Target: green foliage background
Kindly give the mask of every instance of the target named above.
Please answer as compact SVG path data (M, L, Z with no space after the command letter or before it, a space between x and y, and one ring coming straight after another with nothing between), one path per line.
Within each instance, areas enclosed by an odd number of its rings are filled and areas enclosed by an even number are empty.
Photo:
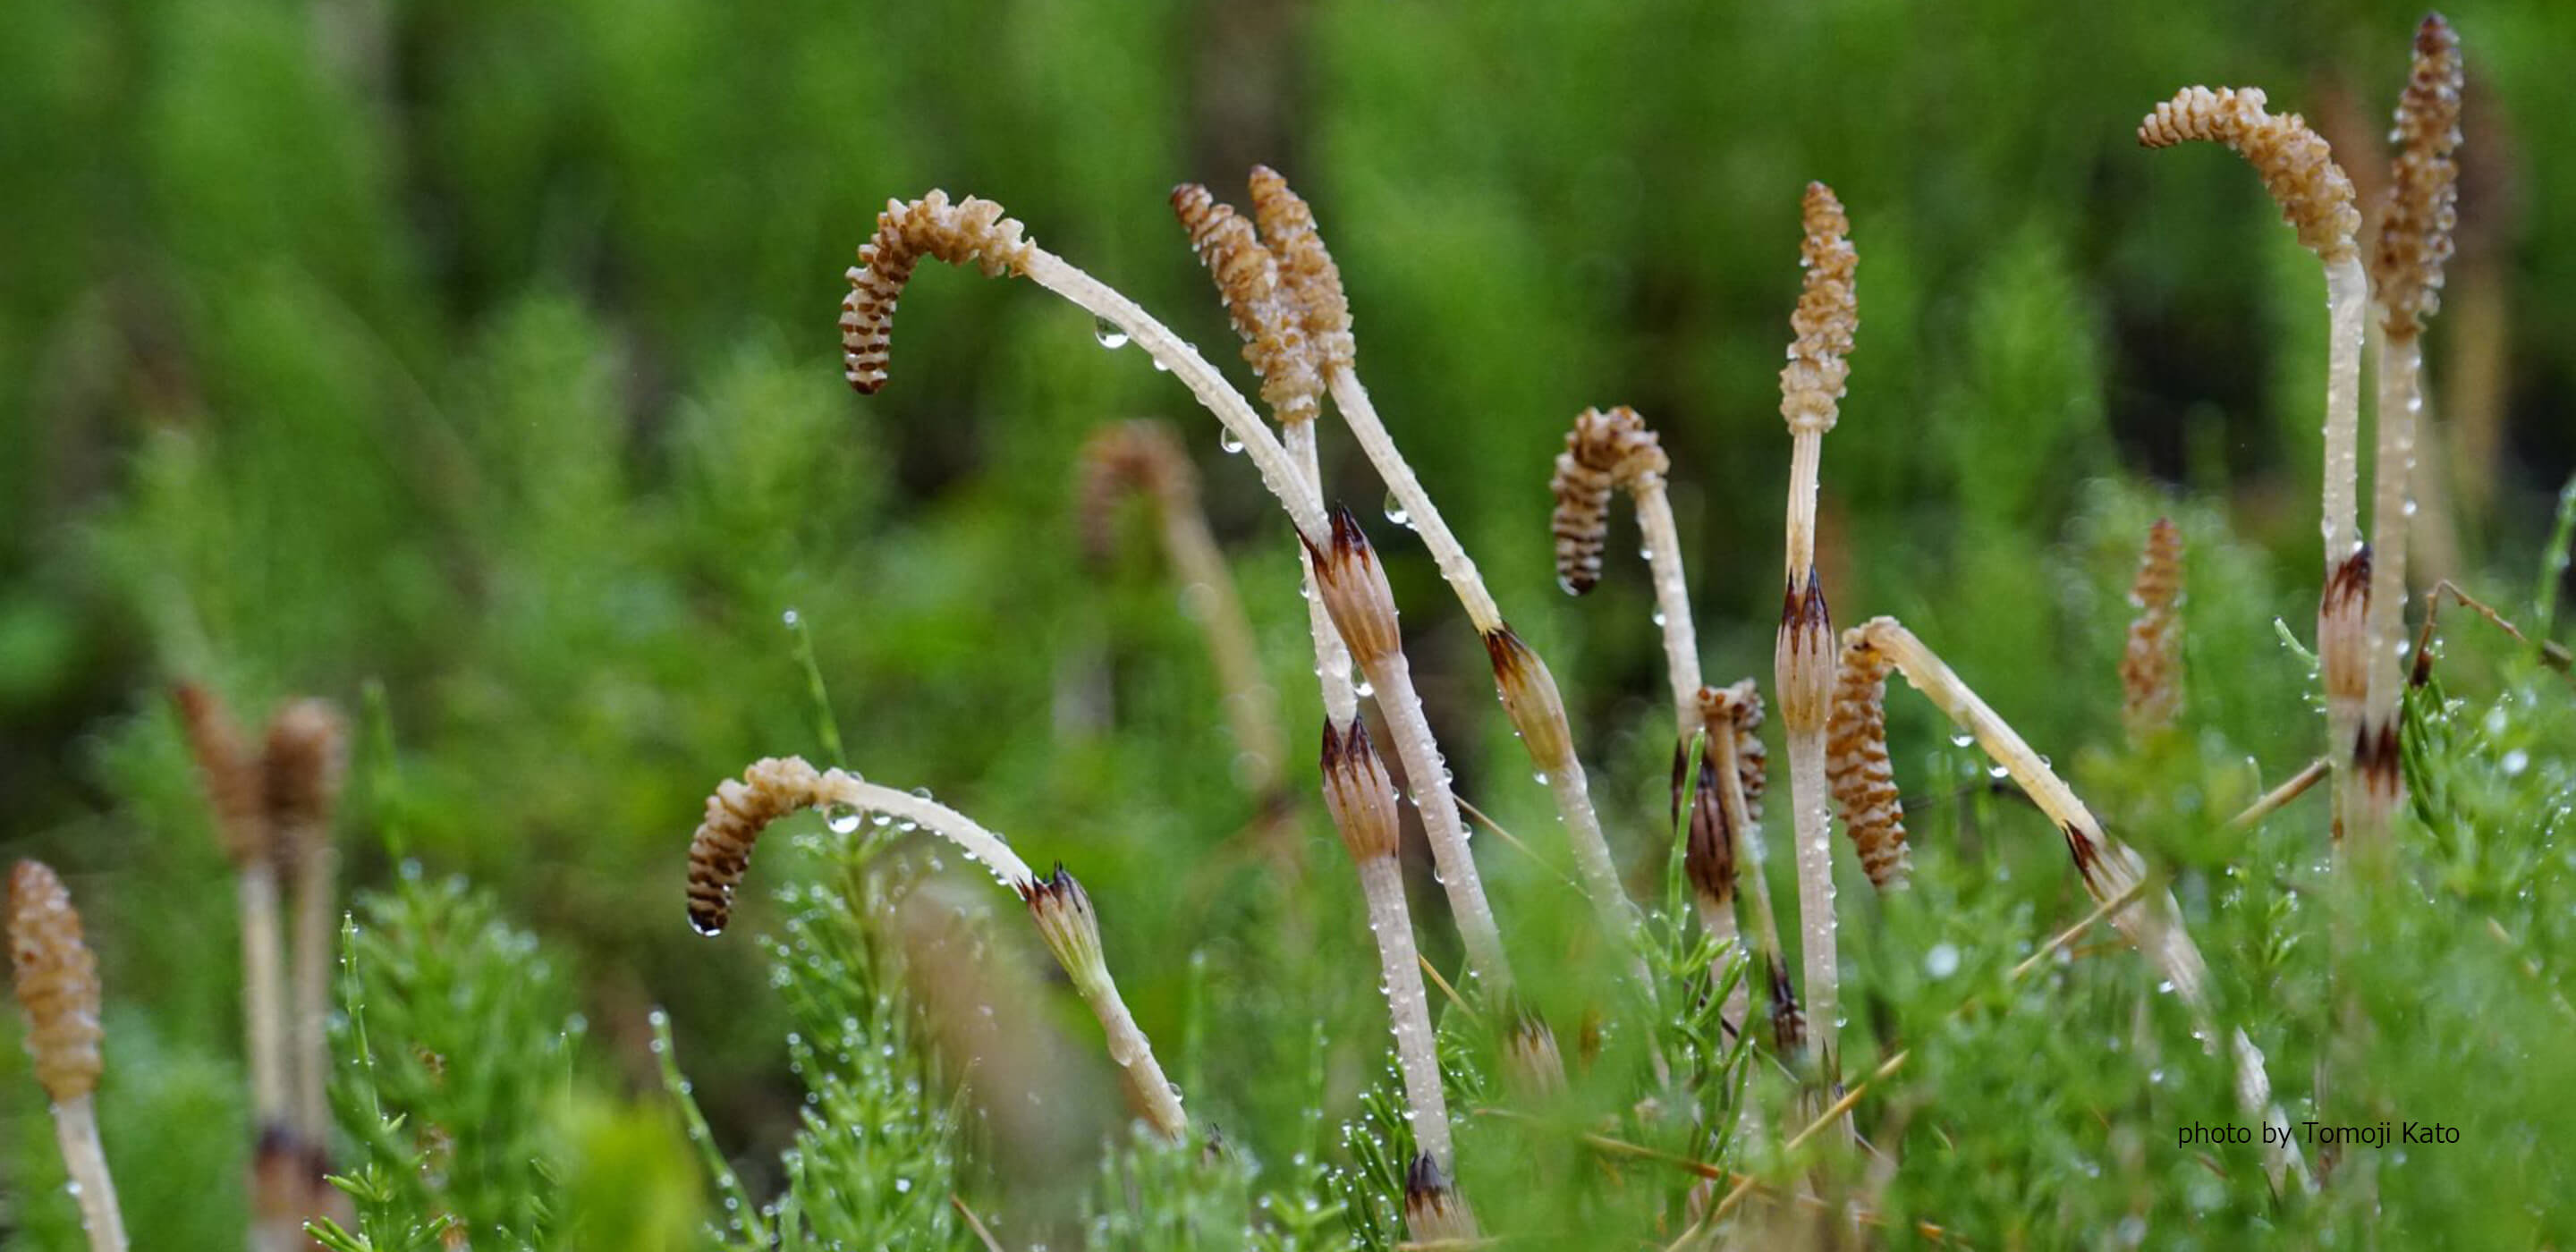
M1828 573L1840 616L1902 615L2177 879L2223 985L2297 1097L2323 1013L2313 806L2244 841L2213 822L2313 754L2308 673L2271 624L2305 635L2314 597L2319 279L2239 162L2217 152L2139 153L2136 118L2183 83L2252 83L2376 150L2416 11L2391 4L1675 4L690 3L685 0L17 0L0 55L0 838L67 871L110 985L109 1146L144 1246L228 1246L239 1226L238 977L227 879L162 690L196 676L252 711L298 691L335 697L363 727L345 838L360 886L461 875L555 955L499 1038L560 1050L548 1187L610 1213L653 1179L670 1212L628 1228L508 1218L624 1248L692 1238L704 1208L646 1023L664 1005L715 1138L766 1195L805 1106L760 948L798 910L760 899L714 944L681 922L681 850L706 792L759 754L824 754L784 613L805 623L853 768L942 798L1077 868L1102 906L1112 967L1200 1112L1264 1165L1247 1193L1303 1205L1382 1060L1382 1016L1349 870L1296 759L1293 867L1264 859L1202 650L1142 525L1106 570L1083 567L1072 534L1074 452L1107 420L1169 414L1190 438L1296 745L1318 726L1288 530L1179 388L1028 287L927 269L903 301L891 386L860 401L839 381L831 311L878 204L937 186L999 199L1044 243L1141 300L1246 379L1163 195L1187 178L1234 198L1250 162L1276 164L1314 201L1351 289L1369 385L1509 614L1564 681L1596 790L1644 899L1658 894L1666 756L1650 598L1620 522L1607 586L1581 603L1554 590L1542 484L1570 416L1585 404L1634 403L1671 449L1709 675L1768 674L1785 441L1774 413L1803 181L1826 178L1853 210L1864 316L1852 392L1826 454ZM2138 975L2117 959L1963 1020L1948 1010L2083 907L2044 824L1970 789L1981 768L1899 695L1899 777L1925 800L1920 898L1881 906L1849 883L1856 1039L1926 1044L1896 1102L1910 1166L1889 1204L1993 1244L2112 1241L2133 1216L2163 1245L2277 1229L2253 1190L2167 1147L2178 1122L2226 1116L2224 1079L2166 1014L2133 1031ZM2481 1128L2442 1164L2380 1173L2404 1243L2562 1240L2568 1115L2567 688L2461 614L2426 777L2445 800L2408 828L2422 899L2388 920L2370 992L2396 1022L2384 1085L2403 1110ZM2453 9L2473 66L2470 220L2505 291L2503 457L2473 475L2494 503L2459 515L2466 583L2527 620L2575 399L2576 223L2576 120L2563 78L2576 7L2533 0ZM1092 1030L1013 915L963 871L923 868L1047 1037L1058 1101L976 1151L996 1172L958 1185L1071 1234L1118 1104ZM1551 817L1491 699L1477 644L1410 536L1371 517L1462 792L1549 856ZM2137 536L2163 511L2192 539L2192 741L2172 762L2118 751L2115 658ZM1575 1022L1599 945L1549 869L1486 840L1492 887L1525 960L1569 963L1542 1008ZM27 1246L68 1246L38 1099L14 1047L0 1061L13 1153L5 1216ZM1373 507L1376 480L1328 424L1329 492ZM827 874L836 854L765 846L755 888ZM2463 348L2437 320L2429 354L2437 384ZM1129 1197L1170 1160L1106 1165ZM1455 968L1425 880L1425 942ZM1961 953L1955 975L1923 974L1933 944Z

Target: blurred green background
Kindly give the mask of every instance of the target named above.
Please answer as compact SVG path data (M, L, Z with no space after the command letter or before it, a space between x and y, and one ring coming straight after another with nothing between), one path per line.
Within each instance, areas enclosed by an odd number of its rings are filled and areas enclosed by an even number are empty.
M2112 742L2124 561L2158 508L2243 541L2206 557L2233 615L2196 644L2196 708L2277 778L2305 757L2300 674L2270 636L2313 604L2322 283L2241 162L2217 150L2139 151L2137 118L2183 84L2258 84L2323 127L2371 188L2417 9L2392 4L1688 3L698 3L691 0L15 0L0 45L0 840L60 865L87 909L111 989L112 1073L153 1060L156 1111L198 1102L197 1126L130 1142L148 1178L232 1178L238 1030L229 880L165 702L172 680L203 679L254 715L292 692L331 696L363 727L345 839L358 884L461 872L569 958L608 1089L650 1087L644 1013L667 1004L721 1138L774 1148L795 1106L752 944L690 935L679 908L683 847L705 793L759 754L823 754L785 613L804 622L855 769L939 796L1081 872L1104 907L1112 962L1151 1030L1198 1022L1232 1041L1180 1077L1248 1141L1278 1145L1301 1104L1245 1079L1305 1055L1305 1021L1376 1030L1366 951L1305 750L1318 725L1289 529L1182 390L1036 289L929 267L904 298L890 386L862 401L840 381L832 308L879 205L935 187L999 199L1041 242L1152 308L1249 386L1222 316L1164 201L1183 179L1235 200L1252 162L1275 164L1313 201L1349 284L1365 374L1396 435L1516 622L1555 666L1619 845L1654 882L1667 745L1650 596L1622 519L1604 589L1577 603L1554 588L1544 482L1571 416L1586 404L1635 404L1670 448L1710 678L1768 673L1786 443L1775 409L1804 181L1832 182L1853 215L1863 317L1851 394L1825 455L1826 553L1838 617L1902 614L2041 746ZM2567 216L2576 128L2564 74L2576 6L2532 0L2454 8L2472 65L2461 252L2429 345L2436 474L2418 566L2519 597L2576 447L2576 219ZM1263 802L1239 789L1216 682L1144 524L1105 568L1085 566L1075 536L1075 452L1104 422L1167 415L1188 435L1285 713L1304 892L1253 850ZM1376 518L1376 479L1328 421L1327 490L1362 509L1394 569L1416 667L1470 798L1515 828L1549 821L1499 717L1477 643L1409 534ZM1336 966L1270 971L1245 917L1295 913ZM1105 1072L1087 1052L1066 1063L1105 1110ZM1090 1027L1057 996L1044 1010L1080 1046ZM753 880L793 877L783 846Z

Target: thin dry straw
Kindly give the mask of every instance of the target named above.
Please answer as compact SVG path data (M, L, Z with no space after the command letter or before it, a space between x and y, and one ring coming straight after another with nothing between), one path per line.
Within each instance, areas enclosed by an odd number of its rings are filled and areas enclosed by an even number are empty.
M1207 360L1133 302L1024 238L1022 228L989 202L971 199L954 205L936 190L915 203L891 202L849 276L853 291L844 303L841 322L848 378L863 393L883 386L892 311L903 284L922 254L958 264L979 263L988 273L1024 275L1118 330L1186 385L1252 459L1267 489L1281 502L1311 554L1338 542L1309 474ZM1396 682L1370 675L1443 871L1442 878L1472 960L1490 988L1507 989L1511 975L1477 875L1436 744L1399 652L1394 654ZM1318 586L1319 598L1330 599L1330 589ZM1391 597L1384 612L1392 624Z
M2084 887L2097 902L2112 901L2138 891L2146 879L2145 861L2132 849L2109 836L2089 810L2036 752L1912 633L1892 618L1878 617L1858 628L1862 644L1877 651L1976 742L2058 826ZM2170 890L2155 890L2142 895L2137 906L2118 911L2113 922L2166 981L2194 1015L2200 1035L2214 1051L2217 1038L2204 960L2185 928ZM2230 1034L2238 1078L2237 1097L2244 1112L2278 1133L2265 1143L2266 1169L2276 1188L2293 1175L2305 1186L2308 1177L2296 1145L2288 1140L2286 1120L2272 1103L2262 1055L2241 1028Z
M869 783L839 768L818 772L800 757L764 758L747 768L742 778L725 780L710 798L689 849L688 910L691 926L706 936L720 933L730 920L731 903L758 840L769 824L793 812L807 808L877 814L922 828L954 844L1028 904L1041 935L1105 1030L1110 1058L1127 1071L1157 1131L1178 1142L1189 1130L1181 1101L1111 980L1100 950L1096 914L1087 895L1060 864L1052 877L1041 879L1000 836L958 812L927 798Z
M2319 255L2328 296L2329 354L2325 400L2322 523L2326 585L2320 602L2318 640L2328 712L2329 755L2340 760L2353 749L2367 683L2366 597L2368 556L2357 526L2359 367L2368 284L2354 240L2360 223L2352 185L2325 142L2297 114L2270 115L2261 89L2212 89L2194 86L2159 105L2143 120L2137 133L2142 146L2160 148L2194 140L2222 143L2253 165L2303 244ZM2345 800L2339 786L2333 832L2340 848Z
M15 992L28 1021L25 1043L37 1078L49 1097L59 1145L93 1252L124 1252L128 1244L99 1136L93 1097L102 1069L101 991L94 957L84 941L80 917L59 877L42 862L22 860L13 868L8 887L7 920Z
M1788 741L1808 1024L1820 1073L1831 1084L1838 1064L1838 977L1832 856L1826 814L1825 734L1836 656L1828 606L1815 570L1814 547L1821 437L1836 424L1858 325L1855 283L1857 255L1848 239L1849 222L1839 201L1825 183L1813 182L1803 196L1801 263L1806 272L1791 326L1796 333L1781 377L1782 413L1794 443L1786 525L1785 595L1775 650L1775 689Z
M2123 692L2123 722L2130 743L2142 744L2170 730L2178 719L2184 699L2182 664L2182 626L2178 612L2183 590L2181 531L2168 518L2159 518L2150 528L2129 599L2138 612L2130 625L2120 669Z
M1104 550L1109 507L1122 490L1135 490L1152 502L1166 556L1203 632L1223 691L1222 704L1246 768L1239 772L1247 790L1265 799L1279 788L1285 767L1285 745L1276 696L1264 677L1256 639L1230 571L1211 532L1200 498L1197 473L1170 426L1159 421L1139 420L1105 426L1086 443L1081 456L1086 522L1095 551Z
M2363 781L2368 803L2358 815L2359 836L2373 847L2381 841L2402 786L2393 751L2380 750L2380 740L2393 740L2401 673L2398 652L2403 633L2409 521L2416 507L2410 491L2421 406L2422 326L2438 307L2444 266L2451 253L2456 210L2463 68L2457 37L2439 13L2425 16L2416 33L2411 76L2394 115L2397 151L2371 270L2384 313L2377 410L2378 433L2373 501L2373 565L2368 604L2369 663L2366 699L2376 773Z

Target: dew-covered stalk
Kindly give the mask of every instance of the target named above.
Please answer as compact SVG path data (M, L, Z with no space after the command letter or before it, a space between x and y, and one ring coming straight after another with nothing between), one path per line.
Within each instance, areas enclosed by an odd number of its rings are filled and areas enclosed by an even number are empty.
M725 780L709 799L689 849L688 910L691 926L705 936L719 934L729 922L732 901L759 837L772 822L806 808L836 811L845 822L864 812L925 830L954 844L1028 904L1041 935L1103 1027L1111 1059L1128 1072L1157 1131L1178 1141L1189 1129L1177 1089L1171 1085L1110 977L1100 949L1096 912L1086 892L1059 863L1052 876L1042 878L995 832L926 796L872 784L838 767L818 772L800 757L764 758L747 768L742 778Z
M1834 883L1827 811L1826 732L1838 651L1815 563L1815 530L1821 439L1836 423L1857 327L1855 280L1857 258L1842 205L1828 186L1810 182L1802 203L1804 288L1791 322L1797 335L1781 375L1782 413L1793 440L1786 527L1785 595L1775 648L1775 686L1789 754L1808 1028L1818 1072L1828 1086L1838 1081L1838 965Z
M18 862L10 877L7 895L7 924L15 992L28 1021L25 1042L37 1078L50 1098L57 1139L92 1252L125 1252L128 1244L100 1139L92 1097L102 1070L101 994L95 957L85 943L79 914L59 877L47 865L31 860Z
M1454 1165L1450 1127L1427 996L1411 925L1397 853L1399 832L1396 794L1362 722L1355 718L1338 729L1328 721L1324 731L1321 765L1326 804L1358 871L1380 969L1380 983L1385 996L1413 1134L1418 1148L1446 1167Z
M2361 544L2357 520L2359 368L2369 290L2355 240L2360 223L2353 187L2325 141L2296 114L2271 114L2262 89L2194 87L2156 106L2138 127L2140 145L2158 149L2189 141L2220 142L2252 164L2301 242L2318 256L2324 271L2329 344L2323 430L2322 532L2325 575L2319 606L2318 651L2328 714L2328 755L2344 773L2355 748L2370 659L2366 624L2371 552ZM2348 782L2339 776L2330 833L2341 850Z
M1511 989L1511 970L1449 785L1449 776L1413 686L1409 664L1400 646L1396 608L1383 570L1356 518L1346 509L1334 511L1331 546L1309 549L1320 595L1352 657L1373 686L1433 854L1438 877L1450 901L1472 971L1489 993L1499 995Z
M2403 786L2394 748L2401 671L2397 650L2404 633L2408 533L2415 506L2411 492L2421 405L2422 330L2438 306L2455 225L2463 68L2457 38L2440 14L2431 14L2417 28L2410 79L2395 113L2396 154L2389 182L2390 191L2371 267L2384 317L2378 384L2378 434L2373 503L2373 565L2369 604L2367 709L2374 741L2369 759L2377 768L2365 786L2353 833L2359 846L2376 858Z
M1249 453L1267 489L1280 501L1312 555L1334 550L1342 542L1313 482L1244 400L1198 352L1124 296L1025 239L1023 227L991 202L972 198L954 203L937 190L912 203L891 202L847 277L852 285L841 316L846 378L863 394L885 384L894 306L917 261L925 255L953 264L978 264L987 274L1025 276L1081 307L1124 336L1184 383L1225 428L1231 444ZM1474 970L1498 993L1511 983L1498 932L1470 854L1441 758L1394 634L1394 606L1372 556L1368 562L1382 603L1384 634L1371 659L1350 635L1355 625L1335 608L1331 618L1375 688L1424 820ZM1332 608L1332 576L1318 562L1318 595Z
M1914 634L1891 617L1876 617L1858 628L1853 637L1858 646L1873 649L1979 745L2059 828L2084 888L2098 904L2137 894L2136 904L2113 912L2111 920L2193 1014L2197 1034L2213 1052L2218 1047L2213 1008L2208 995L2206 962L2186 929L2170 890L2143 890L2147 867L2141 855L2108 834L2084 804L2041 756ZM2239 1028L2230 1034L2240 1108L2278 1133L2265 1142L2266 1169L2277 1188L2291 1175L2305 1183L2306 1171L2283 1114L2271 1102L2264 1057Z

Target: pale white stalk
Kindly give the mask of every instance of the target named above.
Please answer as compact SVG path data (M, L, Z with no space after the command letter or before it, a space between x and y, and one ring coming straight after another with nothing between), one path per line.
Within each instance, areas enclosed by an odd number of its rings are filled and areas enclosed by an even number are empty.
M1805 1002L1810 1044L1829 1081L1835 1080L1838 1061L1838 940L1826 801L1825 746L1822 734L1790 730L1788 744L1800 895Z
M1263 480L1311 547L1328 551L1333 539L1317 488L1250 406L1198 352L1128 299L1050 252L1033 248L1024 268L1027 277L1126 332L1132 342L1183 382L1252 459ZM1394 735L1398 755L1405 768L1474 969L1496 991L1509 987L1511 979L1492 912L1477 874L1439 752L1401 654L1370 666L1368 676Z
M2146 863L2133 849L2109 836L2084 804L2035 751L1914 634L1891 618L1880 617L1863 625L1869 644L1886 655L1911 684L1968 733L2060 829L2087 892L2101 904L2137 893L2137 904L2114 912L2110 920L2159 973L2191 1012L2204 1045L2215 1052L2217 1042L2205 962L2186 929L2170 890L2143 891ZM2236 1092L2246 1114L2285 1130L2285 1118L2270 1102L2263 1055L2240 1029L2229 1040L2238 1071ZM2265 1147L2266 1168L2276 1187L2289 1175L2306 1184L2307 1171L2296 1145L2280 1134Z
M1188 1121L1177 1087L1168 1079L1155 1054L1150 1041L1134 1019L1105 968L1094 979L1077 977L1074 984L1103 1027L1107 1051L1113 1062L1125 1069L1146 1105L1148 1120L1167 1137L1179 1140L1185 1137Z
M830 769L821 773L818 803L907 821L958 846L972 860L978 862L1003 884L1024 894L1039 877L1001 837L961 813L929 799L868 782L844 770Z
M2418 335L2386 337L2379 362L2377 458L2373 494L2373 561L2369 608L2370 666L2367 685L2369 716L2383 721L2395 714L2402 672L2399 652L2407 593L2407 534L2414 505L2411 486L2416 458L2417 431L2422 401L2420 382L2422 347Z
M125 1252L129 1245L120 1214L115 1188L103 1153L92 1095L82 1094L72 1099L54 1102L52 1110L57 1139L92 1252Z
M1325 375L1336 408L1405 515L1408 526L1419 534L1480 636L1509 630L1474 563L1460 544L1385 427L1354 367L1335 365ZM1574 749L1561 709L1554 711L1555 731L1533 740L1525 729L1525 743L1555 745L1552 751L1534 752L1595 906L1609 919L1624 940L1634 941L1637 925L1588 790L1588 777ZM1409 758L1405 763L1409 776L1415 767Z
M1182 382L1249 456L1264 483L1290 515L1291 521L1310 544L1328 544L1331 531L1317 491L1247 401L1193 348L1132 301L1053 254L1033 247L1024 269L1027 277L1126 333L1133 343Z
M1821 441L1822 431L1793 431L1793 455L1790 478L1785 551L1785 583L1793 587L1803 587L1803 581L1814 563L1814 519L1818 502Z
M293 944L294 1046L294 1114L297 1133L306 1149L321 1151L327 1144L332 1119L327 1100L327 1080L331 1067L327 1029L339 916L334 890L337 855L328 838L299 841Z
M1335 628L1316 586L1312 555L1301 544L1300 557L1303 593L1315 656L1323 710L1328 723L1347 726L1356 715L1356 697L1348 648ZM1281 436L1284 446L1304 481L1320 495L1320 465L1314 421L1310 419L1284 423Z
M278 887L273 867L263 859L245 864L237 875L238 908L244 971L244 1009L251 1078L252 1110L258 1129L287 1126L290 1106L286 1026L288 1009L284 956L279 926Z
M1407 913L1400 864L1392 857L1380 856L1357 863L1380 963L1413 1136L1419 1150L1431 1155L1444 1171L1455 1167L1452 1139L1423 976Z
M1382 423L1354 368L1334 367L1327 374L1327 384L1336 406L1355 438L1406 515L1409 526L1419 534L1479 633L1488 633L1503 626L1503 620L1472 559L1464 551Z
M2360 362L2368 301L2368 284L2360 258L2355 252L2324 263L2329 319L2329 355L2323 440L2322 530L2327 573L2361 545L2358 521L2358 431Z
M1365 662L1365 670L1406 775L1406 782L1434 857L1436 874L1449 900L1472 973L1480 979L1488 993L1498 995L1510 989L1513 977L1496 921L1482 884L1460 813L1449 787L1450 774L1440 753L1411 677L1409 663L1399 650Z
M1651 571L1679 738L1686 743L1699 727L1698 692L1703 684L1695 631L1680 552L1679 534L1662 474L1645 473L1630 486Z

